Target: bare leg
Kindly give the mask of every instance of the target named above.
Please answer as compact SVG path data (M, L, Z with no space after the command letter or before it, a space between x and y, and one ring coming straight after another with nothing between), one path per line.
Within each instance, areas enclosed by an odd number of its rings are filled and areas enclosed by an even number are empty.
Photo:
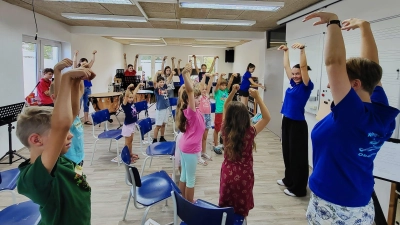
M218 146L218 132L214 129L213 137L214 139L214 146Z
M206 149L207 141L208 131L210 130L206 129L205 130L203 134L202 143L202 153L206 153Z
M89 121L88 114L88 112L84 112L84 120L85 122Z
M156 139L157 139L159 130L160 130L161 126L158 126L158 124L154 130L154 134L153 138Z
M181 182L180 180L179 184L179 188L181 191L181 193L184 198L186 198L185 195L186 191L185 193L186 187L186 182Z
M163 125L161 127L161 136L164 136L165 130L165 123L163 123Z
M186 200L187 200L192 203L194 203L194 188L195 187L191 188L186 187L185 192L185 196Z
M247 108L248 104L248 97L245 97L241 96L241 101Z

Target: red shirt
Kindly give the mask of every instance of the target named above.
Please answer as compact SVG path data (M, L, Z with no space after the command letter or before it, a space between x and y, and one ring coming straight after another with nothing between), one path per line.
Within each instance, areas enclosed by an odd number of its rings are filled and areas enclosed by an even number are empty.
M135 71L137 70L132 70L134 71L130 72L127 70L124 72L125 76L135 76L137 72Z
M47 96L45 93L47 90L48 92L51 84L51 80L47 80L43 78L40 81L38 86L37 87L38 97L39 95L40 100L40 104L43 105L52 104L53 102L50 96Z

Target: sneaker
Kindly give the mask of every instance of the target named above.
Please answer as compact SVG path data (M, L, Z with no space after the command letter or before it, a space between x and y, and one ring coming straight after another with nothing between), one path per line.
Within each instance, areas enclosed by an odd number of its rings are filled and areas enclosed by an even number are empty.
M110 161L113 162L117 163L119 159L120 164L122 161L120 156L116 157L115 157Z
M212 161L212 157L210 156L206 153L202 153L201 156L203 158L209 161Z
M277 184L281 186L286 186L282 180L277 180Z
M217 146L222 149L223 150L224 150L224 146L225 145L221 144Z
M213 146L213 149L215 153L220 155L221 153L222 155L222 151L220 147L218 146Z
M287 189L285 189L284 192L286 195L293 197L298 197L296 195L291 192Z
M157 139L153 139L153 142L151 143L156 143L157 141Z
M209 165L208 164L205 160L200 157L199 159L198 157L198 164L205 166Z
M161 137L159 141L160 142L166 142L167 140L163 137Z

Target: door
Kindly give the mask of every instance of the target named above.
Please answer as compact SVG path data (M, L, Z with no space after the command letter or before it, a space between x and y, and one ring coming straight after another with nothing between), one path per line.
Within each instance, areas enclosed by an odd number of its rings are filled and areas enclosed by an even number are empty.
M41 49L40 60L40 75L44 69L47 68L54 68L55 65L60 61L61 55L61 43L59 42L44 40L40 40Z
M38 69L39 49L39 41L34 40L34 38L27 37L23 37L22 48L23 64L24 86L24 96L28 96L37 84L38 80L39 68Z

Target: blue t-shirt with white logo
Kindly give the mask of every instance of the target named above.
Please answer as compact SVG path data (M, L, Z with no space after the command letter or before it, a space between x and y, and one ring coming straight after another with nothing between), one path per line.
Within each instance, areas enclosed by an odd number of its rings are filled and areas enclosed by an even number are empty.
M83 125L78 115L73 122L72 126L70 127L70 131L73 136L71 143L71 145L68 151L64 156L75 163L78 164L84 159L84 142Z
M360 98L353 89L350 89L348 94L336 105L332 104L332 112L316 124L311 134L313 149L313 172L309 180L309 187L316 195L325 200L338 205L349 207L361 207L367 205L371 198L374 186L373 169L373 162L376 155L380 148L386 140L390 138L395 128L395 118L399 114L399 110L388 105L387 97L382 87L377 86L371 98L372 103L362 102Z
M305 114L305 106L309 98L314 87L314 85L310 79L307 86L302 82L297 84L290 78L290 87L286 91L282 108L281 112L284 116L293 120L304 121L305 119L304 112Z
M166 84L162 87L164 88L155 88L154 93L155 93L156 103L156 109L159 110L167 109L170 105L168 95L167 89L167 85Z
M132 124L137 122L137 112L134 104L132 103L127 103L126 105L122 104L121 108L122 108L125 114L125 118L124 123L126 125Z

